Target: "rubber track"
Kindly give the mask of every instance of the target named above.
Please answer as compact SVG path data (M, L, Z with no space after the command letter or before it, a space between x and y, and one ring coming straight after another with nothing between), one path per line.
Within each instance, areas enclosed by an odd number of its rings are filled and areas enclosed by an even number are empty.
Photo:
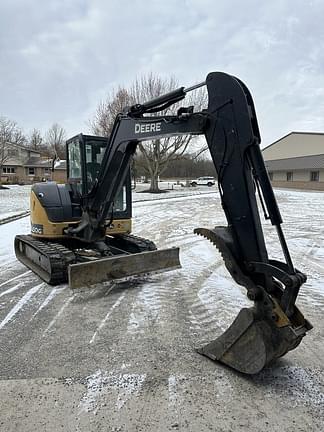
M54 243L40 240L34 238L30 235L18 235L15 239L15 250L17 258L46 282L52 285L55 285L66 282L68 278L67 273L68 264L76 262L75 255L72 251L58 243ZM18 245L18 241L22 243L27 247L31 248L46 259L49 264L50 272L45 268L40 266L38 262L36 263L25 255L21 255Z
M46 282L52 285L56 285L67 282L68 278L68 266L78 261L73 251L64 246L59 243L49 242L45 240L39 240L29 235L17 235L15 238L15 250L17 259L18 259ZM156 250L155 244L150 240L140 237L128 234L123 234L114 237L113 239L114 243L127 252L136 253L147 251ZM21 254L18 243L23 243L27 247L31 248L46 259L50 269L50 272L45 268L40 265L39 261L35 262L26 256Z
M125 249L127 252L130 248L135 247L137 253L148 251L153 251L157 249L157 248L154 242L148 239L130 234L120 234L122 235L118 235L114 236L114 240L116 241L116 244L120 243L121 245L121 249Z

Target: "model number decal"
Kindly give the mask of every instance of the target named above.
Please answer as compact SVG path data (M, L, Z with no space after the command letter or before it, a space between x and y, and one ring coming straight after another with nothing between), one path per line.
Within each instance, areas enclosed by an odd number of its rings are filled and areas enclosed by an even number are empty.
M160 132L161 130L161 122L157 122L159 123L146 123L142 124L138 123L135 123L135 132L136 134L141 133Z
M43 225L37 224L32 224L31 227L31 232L35 234L43 234Z

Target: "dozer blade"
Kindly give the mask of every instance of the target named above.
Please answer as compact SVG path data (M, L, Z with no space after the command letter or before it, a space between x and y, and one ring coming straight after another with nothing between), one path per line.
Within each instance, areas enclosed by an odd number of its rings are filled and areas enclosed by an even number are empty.
M168 249L150 251L126 255L121 255L99 259L97 260L69 265L68 270L68 275L69 285L71 289L88 286L106 281L112 280L153 272L173 270L181 267L179 256L179 248L170 248Z
M304 317L297 307L294 307L294 313L288 318L280 306L278 300L273 296L269 294L261 287L256 287L251 279L242 272L235 255L233 238L228 227L215 227L214 229L198 228L193 231L210 240L219 250L224 260L227 269L238 284L245 286L250 294L255 297L253 308L243 308L229 328L215 340L196 351L214 360L219 361L245 374L254 374L259 372L273 360L282 356L287 352L297 347L306 333L312 326Z

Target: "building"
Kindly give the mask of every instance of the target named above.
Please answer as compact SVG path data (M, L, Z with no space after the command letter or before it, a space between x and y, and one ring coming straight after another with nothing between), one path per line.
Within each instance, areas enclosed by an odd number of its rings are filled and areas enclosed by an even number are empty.
M39 151L13 143L7 144L3 151L1 174L1 183L31 183L44 180L51 178L51 159L42 157Z
M60 160L59 164L54 164L54 169L52 173L52 180L56 181L57 183L61 183L63 184L67 182L67 167L66 160Z
M272 182L273 186L309 189L324 190L324 133L298 132L292 132L281 138L262 150L263 155L270 179Z

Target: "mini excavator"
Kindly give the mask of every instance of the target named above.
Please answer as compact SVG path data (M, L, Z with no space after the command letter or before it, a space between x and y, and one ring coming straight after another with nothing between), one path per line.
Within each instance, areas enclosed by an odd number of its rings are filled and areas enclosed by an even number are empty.
M252 307L242 309L230 327L218 338L197 351L202 354L246 374L256 374L274 359L297 347L311 326L295 304L301 286L306 280L306 275L294 267L281 226L282 220L260 149L261 140L253 101L249 90L239 78L220 72L211 72L205 81L188 88L182 87L144 103L126 107L116 118L109 139L80 135L67 142L68 185L60 185L52 182L33 185L31 196L31 235L18 235L15 239L15 251L18 259L49 283L56 284L68 279L71 287L137 274L180 267L178 248L157 250L153 242L130 235L131 201L129 167L139 142L183 134L204 135L217 172L220 198L229 225L212 228L198 228L193 231L211 241L221 253L226 267L235 282L246 288L248 298L255 303ZM276 229L285 261L274 260L268 256L257 203L256 195L259 195L264 215ZM186 98L187 92L206 85L208 93L208 108L197 113L192 106L179 108L175 115L159 115L155 114Z

